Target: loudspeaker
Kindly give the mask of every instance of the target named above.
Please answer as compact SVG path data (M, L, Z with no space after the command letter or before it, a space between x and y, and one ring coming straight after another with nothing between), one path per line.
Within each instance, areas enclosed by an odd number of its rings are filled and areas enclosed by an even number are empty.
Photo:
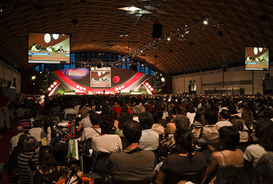
M157 23L153 25L152 37L155 38L161 38L162 32L162 24L159 24Z
M101 68L102 65L101 64L97 64L97 68Z

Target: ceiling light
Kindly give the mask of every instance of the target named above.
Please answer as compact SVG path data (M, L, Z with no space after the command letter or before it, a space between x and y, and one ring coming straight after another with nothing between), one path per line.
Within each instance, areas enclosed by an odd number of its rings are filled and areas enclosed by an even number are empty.
M208 23L207 19L206 21L205 19L203 22L204 25L207 25Z
M169 37L168 36L167 41L170 41L172 39Z
M5 9L5 3L0 10L0 12L3 12Z
M130 6L132 7L125 7L119 8L117 9L128 11L132 11L143 10L134 6Z

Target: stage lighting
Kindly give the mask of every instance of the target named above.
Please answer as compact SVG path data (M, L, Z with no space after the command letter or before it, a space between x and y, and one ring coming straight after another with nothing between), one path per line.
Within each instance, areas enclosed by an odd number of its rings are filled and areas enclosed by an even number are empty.
M5 8L5 3L0 10L0 14L2 12L4 12Z

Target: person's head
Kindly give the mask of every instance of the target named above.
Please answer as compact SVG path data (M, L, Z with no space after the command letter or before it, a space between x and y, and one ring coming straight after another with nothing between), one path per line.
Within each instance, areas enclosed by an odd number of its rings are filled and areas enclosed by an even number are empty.
M153 115L149 112L144 112L140 114L139 117L139 121L143 129L151 129L152 125L153 125L154 121Z
M38 163L38 166L39 168L43 173L50 172L50 170L56 168L54 167L57 167L52 164L57 164L57 162L54 157L52 152L49 146L44 146L40 148Z
M223 119L227 120L230 116L230 114L228 110L224 109L222 109L220 113L220 118Z
M29 135L23 134L21 135L20 136L17 144L18 146L21 145L19 146L23 145L25 140L28 136Z
M242 111L242 115L241 118L245 120L245 124L249 126L252 126L253 124L254 119L252 111L249 109L244 108Z
M132 120L128 120L124 122L123 127L123 132L124 136L130 144L133 143L138 143L141 137L142 131L141 125L138 122L131 119Z
M123 129L122 128L122 127L125 121L130 120L132 120L132 116L128 111L126 112L120 112L118 119L119 125L118 124L119 128Z
M84 106L80 109L80 113L83 118L86 117L87 117L88 113L88 108L85 106Z
M98 125L99 123L100 117L101 116L93 111L91 112L90 113L90 119L93 125Z
M16 132L19 133L24 133L25 131L24 127L19 125L19 126L16 127Z
M111 109L110 114L114 119L117 119L118 117L118 113L116 112L118 111L112 110Z
M102 115L100 119L99 124L103 135L104 134L110 134L112 129L114 125L114 118L109 114L104 114L106 115Z
M185 129L177 129L175 132L174 136L176 148L180 153L188 153L188 156L191 157L193 156L192 153L194 149L193 148L193 138L192 134L189 130Z
M273 139L273 123L270 119L266 118L260 118L259 120L258 118L257 124L255 128L255 135L259 140L259 144L264 147L265 150L268 151L273 151L273 143L272 145Z
M231 103L229 106L229 113L232 114L237 114L238 113L236 109L236 107L234 103Z
M216 124L218 120L218 110L214 109L209 109L205 110L205 115L204 113L206 123L210 125Z
M239 168L234 166L235 165L228 165L230 166L226 166L219 169L216 174L216 179L214 182L214 184L246 184L250 183L250 180L248 176L244 171L243 168Z
M192 103L188 103L186 107L187 111L191 113L194 113L195 111L194 107Z
M38 143L35 137L31 136L30 136L26 138L23 144L24 150L27 152L31 152L35 151L38 147Z
M60 49L63 49L63 46L60 46Z
M190 122L189 118L185 117L187 116L181 115L179 115L175 117L174 122L176 126L177 131L179 129L185 129L190 130Z
M257 162L255 168L256 172L255 181L256 184L271 184L273 180L273 152L266 152Z
M232 123L233 125L236 129L236 130L240 131L243 130L245 124L245 120L241 118L236 117L232 119Z
M33 127L37 127L36 128L41 126L41 122L39 120L35 120L33 123Z
M236 150L236 148L239 142L239 132L232 126L224 126L219 129L220 138L219 136L220 145L224 148L222 149L231 150Z

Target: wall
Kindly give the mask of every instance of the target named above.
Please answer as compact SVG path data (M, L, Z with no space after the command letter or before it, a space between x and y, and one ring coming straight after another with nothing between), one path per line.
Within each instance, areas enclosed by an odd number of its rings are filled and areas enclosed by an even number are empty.
M2 87L7 87L9 82L11 83L11 88L15 88L16 93L19 93L21 90L21 73L17 71L17 70L8 65L0 60L0 84L2 84ZM14 78L16 80L16 84L14 87Z
M202 72L190 74L181 75L173 76L172 79L172 93L177 94L188 93L189 91L188 86L190 79L191 81L195 80L196 84L196 94L205 94L205 90L216 88L218 89L223 88L240 88L244 90L244 94L250 94L263 93L263 79L266 73L270 73L271 78L273 75L273 67L271 63L269 71L244 71L244 67L228 68L224 73L222 70L218 70Z

